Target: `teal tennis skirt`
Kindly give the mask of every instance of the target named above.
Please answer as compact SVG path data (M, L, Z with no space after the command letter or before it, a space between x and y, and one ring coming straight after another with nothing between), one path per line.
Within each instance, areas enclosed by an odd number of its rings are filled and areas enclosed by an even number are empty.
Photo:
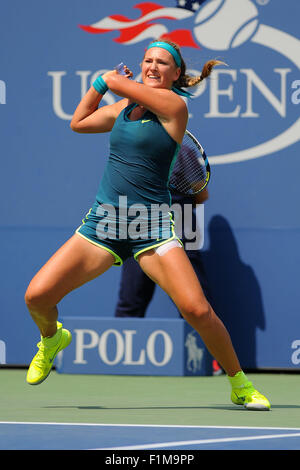
M123 214L120 208L116 208L112 206L99 204L97 200L91 208L76 231L76 233L90 242L101 247L109 252L115 257L115 261L114 265L121 266L126 259L133 256L137 260L139 255L148 250L153 249L171 240L175 239L179 240L175 233L174 226L174 217L172 213L166 211L154 212L142 206L140 212L137 207L137 215L133 215Z

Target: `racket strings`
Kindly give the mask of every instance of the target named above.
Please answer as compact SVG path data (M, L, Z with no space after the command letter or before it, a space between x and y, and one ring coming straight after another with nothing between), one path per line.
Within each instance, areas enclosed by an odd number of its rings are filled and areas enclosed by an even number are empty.
M169 186L172 191L183 194L194 194L201 191L207 185L207 170L205 162L205 154L203 155L198 145L193 140L193 139L186 134L184 137L181 148L178 154L169 182Z

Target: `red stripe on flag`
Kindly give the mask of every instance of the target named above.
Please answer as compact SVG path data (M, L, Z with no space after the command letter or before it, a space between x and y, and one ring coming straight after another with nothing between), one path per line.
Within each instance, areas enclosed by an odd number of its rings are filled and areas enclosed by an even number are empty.
M153 11L163 8L165 8L155 3L151 2L144 2L146 3L141 3L134 6L134 8L140 9L142 13L141 17Z
M133 27L120 30L120 36L117 38L113 39L115 42L122 43L129 41L134 38L139 34L150 27L154 24L150 24L144 23L140 25L138 25Z
M103 29L95 28L91 26L87 25L78 25L80 29L81 29L89 33L96 34L98 34L105 33L110 31L114 31L114 29Z
M108 17L117 21L124 22L130 22L133 20L128 18L123 15L122 15L114 14L116 15L111 15Z

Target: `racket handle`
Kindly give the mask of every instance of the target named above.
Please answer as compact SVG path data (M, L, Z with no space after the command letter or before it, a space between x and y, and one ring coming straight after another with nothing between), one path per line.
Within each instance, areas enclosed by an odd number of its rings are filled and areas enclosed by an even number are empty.
M115 69L118 73L122 75L126 75L126 73L124 69L124 65L126 65L122 62L116 66Z

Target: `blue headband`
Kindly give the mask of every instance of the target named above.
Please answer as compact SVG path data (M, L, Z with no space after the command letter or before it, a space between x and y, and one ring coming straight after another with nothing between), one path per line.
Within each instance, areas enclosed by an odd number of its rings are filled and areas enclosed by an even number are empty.
M175 62L178 67L181 67L181 59L179 54L175 48L169 44L165 42L160 41L156 41L148 46L147 50L154 47L159 47L164 49L168 51L173 57Z
M164 49L168 51L173 57L175 62L178 67L181 67L181 59L179 54L175 48L169 44L165 42L161 41L157 41L153 43L152 43L148 46L147 50L154 47L159 47ZM182 88L174 87L173 85L172 89L174 92L178 94L186 97L190 97L193 96L192 94L187 91L180 89Z

